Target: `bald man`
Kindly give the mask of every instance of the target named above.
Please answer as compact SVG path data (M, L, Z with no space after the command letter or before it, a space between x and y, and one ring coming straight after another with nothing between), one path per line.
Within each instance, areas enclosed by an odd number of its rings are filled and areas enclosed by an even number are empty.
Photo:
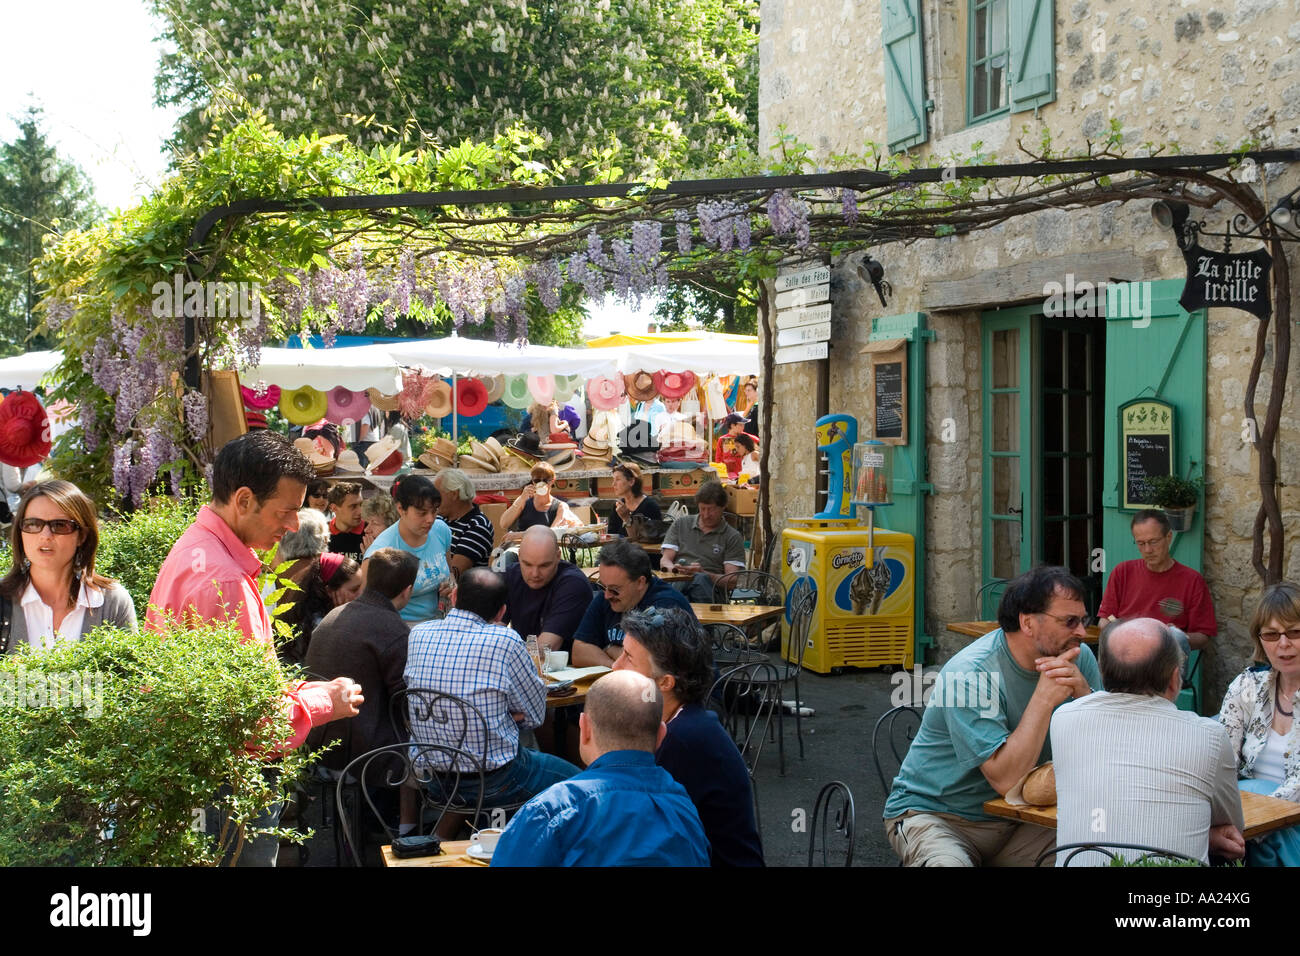
M1181 671L1183 652L1170 626L1151 618L1139 618L1110 625L1100 637L1100 668L1105 690L1065 704L1053 714L1050 731L1058 800L1057 846L1076 843L1133 844L1169 850L1206 862L1209 853L1237 860L1244 855L1243 822L1235 755L1225 730L1217 721L1177 709L1174 702L1182 686ZM1107 865L1103 855L1089 852L1077 856L1070 865ZM1058 854L1058 866L1064 862L1065 853Z
M518 563L510 567L505 574L507 589L507 623L522 636L537 635L540 645L549 650L571 651L575 632L593 598L593 588L585 573L570 562L561 560L560 550L554 533L548 527L536 526L526 530L519 545Z
M667 730L662 722L662 702L655 682L631 670L621 670L605 675L591 686L580 722L580 748L587 770L542 792L522 807L502 835L492 861L492 866L709 866L708 844L697 811L685 789L655 763L654 753Z

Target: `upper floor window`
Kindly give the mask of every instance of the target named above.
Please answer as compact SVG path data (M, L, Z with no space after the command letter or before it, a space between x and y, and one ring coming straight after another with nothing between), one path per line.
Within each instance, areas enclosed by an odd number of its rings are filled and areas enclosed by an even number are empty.
M1009 0L971 0L969 21L970 25L968 68L969 122L975 122L1007 111L1009 101L1008 78L1009 40L1007 7Z

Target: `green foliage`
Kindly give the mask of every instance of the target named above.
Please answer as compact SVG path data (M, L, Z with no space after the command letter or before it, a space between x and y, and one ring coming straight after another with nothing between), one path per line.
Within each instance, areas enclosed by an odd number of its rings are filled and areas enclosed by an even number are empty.
M738 145L753 144L756 129L758 78L758 0L501 0L492 3L342 0L267 5L259 0L153 0L174 53L164 54L157 77L158 103L184 107L175 139L184 151L198 147L226 106L224 94L265 111L280 127L294 134L343 133L356 144L486 141L518 122L542 133L547 144L532 158L560 171L588 169L584 181L612 181L709 165ZM462 163L470 180L490 157L472 154L447 158Z
M60 157L43 132L42 110L32 105L24 116L16 118L18 136L11 142L0 144L0 356L52 347L44 336L29 338L40 322L34 311L42 292L31 264L40 254L46 235L57 235L67 227L84 227L102 215L92 197L92 186L80 169Z
M1147 478L1145 482L1147 488L1157 506L1163 508L1183 508L1196 506L1199 502L1202 479L1188 480L1176 475L1161 475Z
M661 295L653 313L662 331L675 331L702 327L708 331L752 335L757 334L757 295L755 283L749 282L725 284L720 281L713 285L675 283Z
M233 624L193 629L171 626L162 633L130 633L103 626L75 643L62 642L50 651L0 657L0 724L0 865L114 865L187 866L216 864L220 857L211 841L193 828L196 810L211 805L223 784L234 792L223 803L233 821L251 820L282 797L264 778L265 754L291 734L281 707L284 677L263 646L245 642ZM291 752L279 764L286 782L300 772L308 758ZM53 706L60 681L65 690L59 706Z

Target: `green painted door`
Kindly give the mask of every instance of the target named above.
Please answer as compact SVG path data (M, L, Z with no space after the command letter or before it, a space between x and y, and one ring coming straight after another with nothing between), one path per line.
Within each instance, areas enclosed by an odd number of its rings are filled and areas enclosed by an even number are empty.
M1035 533L1038 508L1033 464L1035 456L1034 399L1036 394L1035 371L1033 362L1037 307L1021 307L984 314L982 325L982 432L984 443L982 492L982 568L980 616L987 620L995 618L1002 591L1001 584L1032 566L1036 550Z
M892 504L877 509L878 527L913 535L915 544L913 576L915 585L914 616L914 648L917 661L923 661L925 652L934 639L925 633L925 495L934 491L928 480L926 456L926 368L925 343L934 337L934 332L927 330L924 313L908 313L874 319L870 341L907 339L908 444L894 447L892 494ZM859 441L864 440L873 432L871 422L860 423Z
M1120 458L1119 407L1134 398L1155 397L1171 403L1175 410L1174 452L1176 473L1187 478L1205 477L1205 443L1207 347L1206 315L1204 310L1189 314L1177 304L1185 283L1180 279L1128 284L1128 288L1113 288L1108 296L1106 343L1105 426L1105 467L1103 481L1103 571L1108 581L1111 569L1119 562L1139 558L1130 530L1133 512L1120 509ZM1203 488L1190 531L1175 533L1171 554L1179 562L1200 571L1202 567L1205 504ZM1202 709L1200 653L1192 653L1193 680L1177 701L1182 709ZM1135 309L1145 298L1151 309Z

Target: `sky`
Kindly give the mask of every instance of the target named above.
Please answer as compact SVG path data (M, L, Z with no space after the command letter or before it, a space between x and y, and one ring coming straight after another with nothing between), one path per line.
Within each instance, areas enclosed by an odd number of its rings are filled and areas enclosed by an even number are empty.
M0 59L0 141L12 140L17 131L12 118L24 114L31 103L44 109L44 131L62 157L78 164L94 183L97 201L108 210L131 206L164 180L168 158L161 150L174 125L177 112L154 107L154 77L162 46L155 38L160 30L143 0L0 0L0 34L9 40ZM592 308L585 330L592 337L617 332L645 332L653 302L637 313L609 299L604 308Z

